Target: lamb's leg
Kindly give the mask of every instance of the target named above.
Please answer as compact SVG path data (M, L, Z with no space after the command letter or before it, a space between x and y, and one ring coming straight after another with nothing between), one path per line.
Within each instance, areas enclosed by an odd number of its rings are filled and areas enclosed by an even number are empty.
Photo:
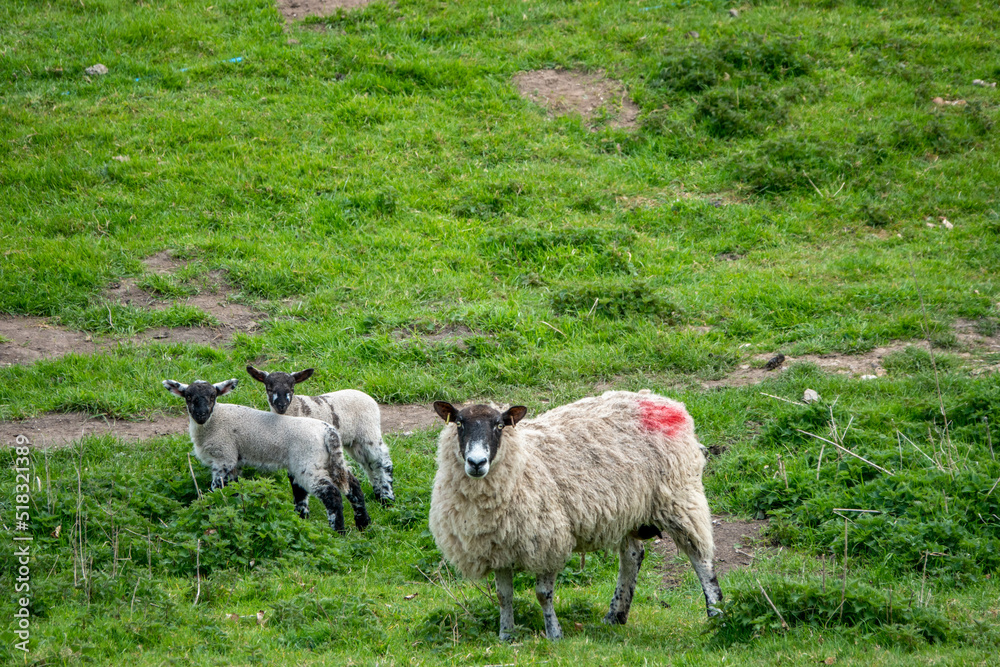
M538 575L536 579L536 596L542 608L546 631L547 638L554 640L561 639L563 634L554 610L553 600L554 598L554 584L557 574L556 572Z
M364 530L371 522L366 508L363 491L357 478L348 471L349 483L349 489L347 497L354 511L354 517L355 525L358 530Z
M714 617L722 612L716 606L722 599L722 592L713 568L714 546L710 513L706 499L702 494L700 498L694 498L675 516L663 522L678 548L688 556L701 583L706 600L707 614Z
M343 501L340 492L330 479L326 478L321 478L312 485L312 493L323 503L327 510L328 520L330 526L337 532L341 534L346 533L343 512Z
M212 464L212 480L210 490L222 489L228 482L235 481L238 477L238 468L236 464L225 462L217 462Z
M296 483L293 476L289 474L288 478L292 489L295 508L302 519L309 519L308 491Z
M372 485L377 500L384 505L391 503L395 500L393 485L393 468L388 449L383 440L379 438L372 441L357 441L350 446L345 446L346 452L362 466Z
M619 554L620 559L617 586L608 612L603 620L608 624L626 624L635 589L638 575L644 556L644 547L640 541L632 537L626 537L620 545Z
M498 598L500 603L500 627L499 636L502 641L508 641L512 640L512 631L514 624L513 599L513 571L509 568L504 569L499 569L495 571L495 580Z

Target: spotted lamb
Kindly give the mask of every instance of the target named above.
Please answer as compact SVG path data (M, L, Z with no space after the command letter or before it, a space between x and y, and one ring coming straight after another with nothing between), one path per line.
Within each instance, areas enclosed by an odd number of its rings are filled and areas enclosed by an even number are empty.
M312 376L314 369L308 369L293 373L276 372L266 373L248 364L246 371L255 379L264 383L270 408L275 414L303 417L311 417L329 422L337 428L345 451L363 467L371 483L376 497L381 503L386 504L394 501L393 478L393 467L389 452L381 433L380 409L377 403L371 396L356 390L342 390L311 397L294 394L294 385Z
M328 423L308 418L285 417L240 405L216 403L217 397L228 393L236 387L238 380L231 379L224 382L212 384L200 380L188 385L171 380L163 380L163 386L173 393L185 399L189 416L189 429L196 457L212 470L212 489L222 488L228 482L237 479L240 467L246 465L267 471L286 469L292 488L296 509L303 518L308 517L308 493L316 496L326 507L330 527L341 533L345 532L341 493L345 493L353 508L356 528L363 530L370 522L359 482L347 468L336 429Z
M553 608L553 582L573 552L617 549L620 557L618 583L604 622L617 625L626 623L644 550L642 541L666 531L691 561L703 587L709 615L716 615L722 596L713 568L714 547L710 514L701 479L705 461L704 449L695 437L693 421L683 404L649 392L612 391L566 405L521 422L528 409L517 405L503 412L482 404L460 409L444 401L434 403L435 412L447 423L439 437L436 475L431 498L430 529L444 556L469 578L480 578L494 571L500 605L500 638L509 640L514 623L512 573L517 568L536 574L536 595L543 609L547 638L558 639L563 635Z

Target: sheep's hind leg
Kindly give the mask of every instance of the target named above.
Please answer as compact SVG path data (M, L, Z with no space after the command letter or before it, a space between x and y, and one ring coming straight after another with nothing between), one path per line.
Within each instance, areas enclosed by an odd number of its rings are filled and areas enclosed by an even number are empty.
M557 574L556 572L538 575L536 579L536 596L542 608L546 631L546 635L548 639L553 640L561 639L563 634L554 610L553 600L554 598L554 585Z
M636 586L637 578L644 556L644 547L640 541L632 537L626 537L621 544L619 550L620 563L618 579L614 595L611 602L609 611L603 619L605 623L613 625L624 625L627 621Z
M210 490L214 490L224 488L228 482L235 481L238 477L238 470L237 465L229 463L217 463L212 466L212 480Z
M509 568L495 570L495 580L498 598L500 603L500 627L499 636L502 641L511 641L514 623L513 602L513 571Z
M313 484L312 493L323 503L327 510L328 522L332 529L341 534L346 532L343 513L343 500L340 492L329 479L320 479Z
M710 512L706 501L702 498L694 502L687 512L665 522L667 529L678 548L688 556L702 586L706 601L707 612L709 616L715 616L721 613L717 605L722 599L722 592L713 568L714 546Z
M354 475L348 472L349 482L349 489L347 497L354 511L354 517L355 525L358 530L363 530L372 522L367 512L364 496L360 483Z
M292 490L295 508L297 512L302 519L309 519L308 491L296 483L293 476L289 475L288 477Z

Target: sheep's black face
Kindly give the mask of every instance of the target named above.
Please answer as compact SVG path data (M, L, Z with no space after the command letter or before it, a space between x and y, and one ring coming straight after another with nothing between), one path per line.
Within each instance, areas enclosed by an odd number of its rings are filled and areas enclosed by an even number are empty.
M268 403L276 414L285 414L294 395L294 387L296 383L308 379L313 373L315 369L308 369L294 373L275 372L267 373L260 371L252 366L247 366L247 371L251 376L264 384L266 388Z
M192 419L199 424L205 424L211 416L215 406L217 396L217 392L214 386L206 382L196 382L188 386L184 394L188 412Z
M198 380L187 386L172 380L164 380L163 385L171 392L185 399L189 416L199 425L204 425L210 418L214 409L217 397L228 393L237 386L237 379L232 379L225 382L213 384Z
M466 475L473 478L483 478L487 473L500 447L503 428L512 427L523 418L528 409L523 406L515 406L502 413L488 406L476 405L459 410L447 402L439 401L433 405L437 414L448 423L452 422L456 423L459 447L457 454L464 463Z

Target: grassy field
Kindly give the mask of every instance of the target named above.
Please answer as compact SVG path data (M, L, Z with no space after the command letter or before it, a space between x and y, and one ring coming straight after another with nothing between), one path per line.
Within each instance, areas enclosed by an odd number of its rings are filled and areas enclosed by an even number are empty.
M188 469L186 433L136 444L91 437L74 448L32 457L31 653L14 649L15 635L0 626L2 658L44 664L129 660L136 664L322 663L387 664L701 664L742 663L987 664L999 649L1000 489L990 491L1000 474L999 348L969 345L958 324L993 342L1000 327L1000 145L997 89L972 84L1000 80L1000 8L972 1L674 2L443 2L399 0L288 26L269 0L127 2L116 0L5 1L0 7L0 313L39 315L108 343L108 351L0 368L0 419L76 410L131 419L180 408L159 381L241 377L248 361L266 369L317 367L310 391L357 387L386 403L481 399L524 403L533 413L603 388L654 389L686 401L704 444L718 448L705 480L713 511L770 518L775 550L725 579L726 626L707 624L693 574L676 589L661 589L657 558L648 559L629 626L611 629L599 624L618 568L611 555L570 562L556 591L566 641L546 643L529 578L516 579L519 641L501 646L490 593L450 574L426 529L435 431L391 436L400 498L364 535L330 536L317 505L308 523L296 518L284 480L261 477L198 500ZM183 305L152 311L108 298L108 285L128 279L160 298L185 297L222 271L232 299L265 314L257 331L237 333L229 346L135 343L130 336L157 327L211 323L211 316ZM517 72L552 68L602 73L622 82L641 111L634 128L613 128L614 106L595 118L551 115L519 95L511 80ZM913 343L883 358L884 375L867 381L801 363L757 386L703 388L773 354L859 354L893 342ZM7 547L0 551L3 615L14 611L16 559ZM16 474L0 470L2 523L11 528ZM150 272L142 260L166 250L187 265L172 275ZM248 379L230 400L264 408L264 396ZM806 433L835 440L868 462L841 452ZM818 404L797 403L807 387L824 397ZM104 77L83 74L96 61L109 67ZM759 593L764 586L789 629Z

